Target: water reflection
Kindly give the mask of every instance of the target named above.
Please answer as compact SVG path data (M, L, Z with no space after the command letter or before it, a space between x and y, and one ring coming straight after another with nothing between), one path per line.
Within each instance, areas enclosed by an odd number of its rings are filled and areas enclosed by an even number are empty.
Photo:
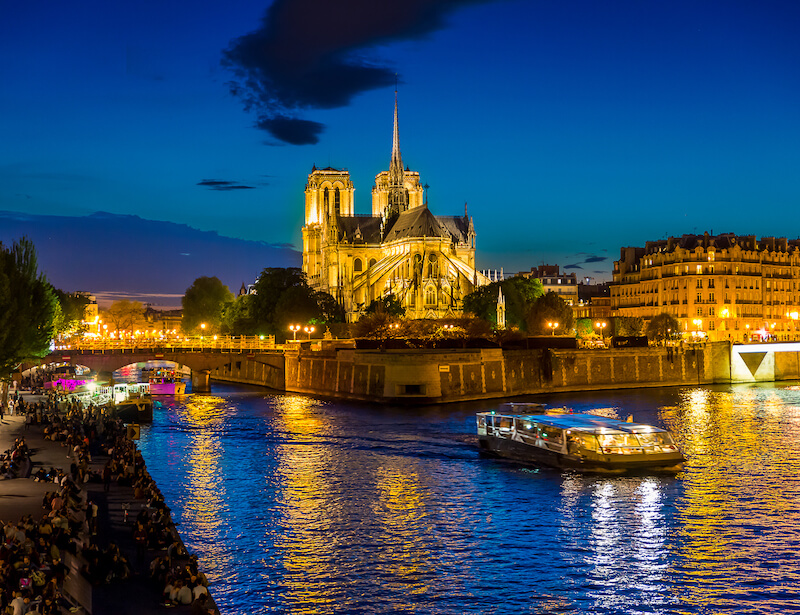
M676 432L689 460L684 473L684 492L679 501L679 527L675 571L685 588L684 600L691 605L702 608L733 608L736 604L746 613L746 603L761 604L760 608L780 608L797 590L785 591L800 581L796 567L791 565L799 542L793 528L798 522L798 475L800 460L794 411L785 402L780 390L744 388L728 391L688 390L681 414L672 418L670 427Z
M187 495L182 504L183 521L193 528L192 539L204 543L205 558L216 569L224 570L234 564L226 552L216 540L228 510L228 499L225 487L225 472L222 465L222 444L218 431L230 409L224 399L209 395L192 395L178 416L187 433L186 459L187 465Z
M605 477L534 469L480 458L464 432L473 428L473 408L389 409L324 402L303 397L239 393L190 397L159 416L141 441L150 469L182 522L180 529L214 582L213 591L224 613L259 612L325 613L348 612L484 613L488 612L651 613L785 612L797 604L800 579L796 561L800 542L800 389L744 386L599 393L558 400L552 404L592 407L669 427L686 454L688 463L678 476Z

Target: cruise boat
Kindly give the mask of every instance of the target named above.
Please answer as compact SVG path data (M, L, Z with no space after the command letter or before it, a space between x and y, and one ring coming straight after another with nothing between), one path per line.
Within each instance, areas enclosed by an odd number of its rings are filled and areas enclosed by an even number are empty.
M540 404L505 404L497 411L481 412L477 414L477 433L481 450L489 454L522 462L594 472L622 473L630 471L662 471L675 472L681 469L684 458L668 431L650 425L619 420L596 415L574 413L566 409L548 409Z
M181 379L181 375L172 370L159 369L152 371L149 375L149 389L151 395L182 395L185 393L186 385Z

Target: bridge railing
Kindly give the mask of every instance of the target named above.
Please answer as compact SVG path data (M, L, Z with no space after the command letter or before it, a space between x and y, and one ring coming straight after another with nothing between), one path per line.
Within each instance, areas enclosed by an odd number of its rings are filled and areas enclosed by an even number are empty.
M235 337L221 336L206 336L202 337L176 338L161 337L124 339L92 338L75 339L55 343L55 350L60 351L68 350L97 352L110 351L132 352L137 350L196 351L203 352L212 350L235 352L269 351L277 348L274 336L239 336Z

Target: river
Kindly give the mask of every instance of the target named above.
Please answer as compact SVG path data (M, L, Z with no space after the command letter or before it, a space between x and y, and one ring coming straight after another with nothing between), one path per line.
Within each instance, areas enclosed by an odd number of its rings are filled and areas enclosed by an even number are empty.
M800 386L780 385L682 387L553 395L535 400L580 411L596 410L666 427L673 432L688 460L678 476L603 477L535 468L480 457L475 444L475 412L497 406L488 402L418 408L386 407L266 393L262 390L214 384L214 394L165 399L152 424L143 428L140 447L191 552L197 553L222 613L677 613L782 613L800 608Z

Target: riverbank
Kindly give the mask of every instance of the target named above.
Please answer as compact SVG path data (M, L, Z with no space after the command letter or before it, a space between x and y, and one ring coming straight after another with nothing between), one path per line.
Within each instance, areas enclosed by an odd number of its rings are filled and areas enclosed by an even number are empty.
M94 450L86 471L91 480L81 484L77 499L84 503L85 511L97 506L97 523L85 521L82 509L70 514L72 525L83 526L77 541L82 545L82 553L95 552L102 554L118 550L127 561L130 571L109 582L96 578L92 582L80 571L88 562L80 555L64 558L69 569L60 591L74 604L82 606L85 612L130 615L166 612L193 613L191 606L168 607L162 597L163 584L152 579L150 565L156 559L163 560L170 554L170 569L182 571L195 564L185 553L185 548L169 517L169 509L151 497L156 485L142 488L149 478L140 455L135 452L134 476L140 476L138 489L134 489L132 480L110 481L107 491L102 481L98 480L111 456ZM78 459L71 449L63 442L46 439L42 427L36 424L26 425L24 416L6 416L0 424L0 450L11 448L17 438L24 437L30 452L30 475L0 481L0 519L5 523L15 523L28 514L36 525L49 511L43 507L46 495L60 488L54 482L33 480L40 469L47 473L53 468L70 474L70 465ZM163 515L165 520L159 528L164 534L158 545L150 543L148 548L138 548L133 538L136 517L152 519ZM41 398L25 395L25 401L37 402ZM216 609L212 599L208 606ZM117 457L122 447L117 445Z

